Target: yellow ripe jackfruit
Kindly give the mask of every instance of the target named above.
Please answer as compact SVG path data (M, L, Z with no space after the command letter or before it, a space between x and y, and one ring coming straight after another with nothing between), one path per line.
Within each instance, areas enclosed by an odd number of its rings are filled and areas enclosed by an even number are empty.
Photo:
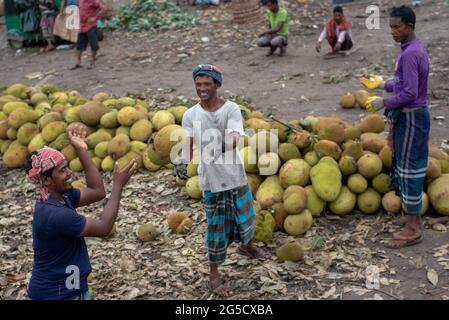
M32 123L37 121L40 115L38 114L40 113L35 110L31 109L26 109L22 108L24 109L19 109L15 110L9 114L8 119L8 124L9 126L17 129L19 128L24 124L29 122Z
M41 133L42 134L42 138L48 143L50 143L54 141L59 135L65 132L67 125L65 122L61 121L55 121L46 125L43 129Z
M189 197L195 199L201 199L202 197L202 191L199 185L199 176L195 176L189 178L186 183L186 190Z
M359 208L361 212L368 214L374 213L378 211L381 205L381 198L380 194L376 192L373 188L369 188L364 192L362 193L357 196L357 203Z
M319 197L325 201L330 202L336 200L340 192L342 184L342 176L337 163L336 162L332 163L328 161L323 161L324 157L317 165L312 168L310 172L310 176L312 183L313 188Z
M136 122L131 126L129 134L130 138L133 140L144 142L147 142L151 135L153 131L153 127L151 122L149 120L145 119L141 119Z
M23 166L28 155L28 151L26 146L21 145L18 141L15 141L11 143L6 151L3 155L3 161L7 167L11 169L15 168L19 168Z
M282 187L286 188L292 185L298 185L304 187L309 183L310 173L311 169L309 165L305 160L301 159L292 159L284 163L280 169L279 173L279 177Z
M305 209L304 211L299 214L291 215L287 216L284 222L284 228L287 233L292 236L296 236L301 235L307 232L311 227L313 223L313 218L309 210Z
M282 196L284 191L281 186L280 181L278 176L269 176L263 181L258 190L256 194L256 198L262 208L266 208L270 207L276 203L282 202Z

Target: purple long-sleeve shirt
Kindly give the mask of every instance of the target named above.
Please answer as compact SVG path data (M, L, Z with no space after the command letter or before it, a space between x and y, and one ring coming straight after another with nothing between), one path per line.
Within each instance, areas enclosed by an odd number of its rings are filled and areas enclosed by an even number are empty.
M398 57L394 80L386 82L384 87L387 92L393 92L392 96L383 99L385 107L389 109L400 108L414 108L427 106L428 98L427 94L429 69L429 58L427 52L419 38L417 38L409 42L401 45L401 52Z

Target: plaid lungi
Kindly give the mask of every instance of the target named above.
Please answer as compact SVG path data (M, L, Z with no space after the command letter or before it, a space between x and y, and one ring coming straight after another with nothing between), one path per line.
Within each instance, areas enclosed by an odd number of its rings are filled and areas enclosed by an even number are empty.
M393 123L393 160L391 172L391 184L397 195L401 198L404 210L406 214L413 215L419 214L422 207L422 194L426 177L428 157L429 152L428 147L430 124L430 115L427 107L422 108L411 112L405 112L398 110L389 111L388 117Z
M255 210L253 204L253 197L248 185L233 189L215 193L206 191L204 193L204 205L207 219L206 240L206 247L210 264L220 264L224 262L226 258L227 247L234 241L241 242L246 245L253 239L255 229Z

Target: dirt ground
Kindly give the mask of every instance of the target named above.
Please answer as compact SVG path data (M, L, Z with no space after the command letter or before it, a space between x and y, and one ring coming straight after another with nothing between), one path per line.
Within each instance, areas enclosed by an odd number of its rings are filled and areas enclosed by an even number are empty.
M240 26L232 24L229 5L204 10L196 8L207 19L217 16L218 22L181 31L169 31L156 34L130 34L119 32L107 32L101 48L96 70L79 69L74 71L68 70L74 63L74 50L59 50L40 55L37 47L25 48L20 55L8 48L0 49L0 86L20 82L31 86L47 81L67 90L77 90L89 97L100 91L106 91L118 96L129 94L147 97L150 104L157 107L160 97L196 98L190 71L196 64L206 62L218 65L224 73L223 96L244 96L251 99L255 108L267 112L272 107L275 115L289 120L298 119L308 115L336 115L353 123L365 115L362 109L342 110L338 104L340 95L362 89L357 78L367 70L376 72L388 77L393 75L395 58L400 49L391 37L388 25L388 8L398 4L409 4L410 1L357 1L344 7L353 24L355 41L359 50L348 57L326 60L321 57L328 49L324 43L321 55L315 52L315 44L324 23L331 10L331 1L307 1L306 7L293 0L285 2L290 14L290 33L288 51L285 57L265 57L265 49L256 48L257 26ZM393 230L392 217L386 216L368 217L359 214L335 220L332 216L319 219L312 234L308 234L308 240L318 233L326 239L326 244L320 253L311 254L304 264L299 266L288 265L291 269L279 271L272 260L261 265L241 259L231 250L231 261L235 260L237 271L226 265L225 270L241 293L235 298L310 299L321 298L344 299L449 299L449 234L426 230L424 242L417 246L395 251L388 250L379 245L379 240L385 232ZM429 88L429 105L432 117L431 142L438 146L449 143L448 125L449 117L449 70L447 25L449 9L441 0L423 1L423 6L417 9L417 33L426 46L431 58L431 70ZM200 272L191 263L184 278L154 270L146 273L134 265L131 273L150 277L149 283L131 286L133 275L114 289L100 284L113 276L98 261L94 268L99 276L93 286L101 298L182 298L205 299L211 297L197 289L203 285L206 265L204 257L197 258L202 251L202 236L198 235L193 239L178 237L176 241L190 243L195 250ZM22 236L11 230L15 240L0 241L0 259L6 263L0 269L0 280L8 279L0 283L0 297L4 299L24 298L25 284L23 277L14 280L13 273L29 273L30 267L31 247L26 249L20 239L31 245L29 230ZM368 290L360 286L366 266L373 264L380 267L381 285L379 290ZM378 4L381 9L381 29L368 31L365 26L365 7L370 4ZM12 200L25 200L26 193L17 181L0 191L9 200L0 207L6 212ZM130 253L123 254L130 259L155 258L154 263L146 259L147 267L172 261L162 252L156 257L148 252L158 244L146 246L137 258ZM1 173L3 182L14 180L14 172L6 172L3 167ZM165 212L171 205L151 205L151 210ZM94 253L92 260L103 255L97 246L92 245ZM435 286L428 281L435 271L439 279ZM22 266L14 266L17 256L21 256L26 263ZM127 237L123 235L112 241L111 246L120 246L119 240ZM196 230L200 235L202 218L198 215ZM177 203L176 195L170 195L166 203ZM183 206L197 211L194 203L186 202ZM350 262L339 256L344 253L354 257ZM171 281L159 283L155 278L164 276ZM317 274L311 266L318 263L322 267ZM272 286L261 285L268 278L274 282ZM135 220L130 219L123 221L125 228ZM357 285L345 279L362 279ZM182 293L173 293L170 284L179 289ZM136 189L133 196L139 193L144 197L150 196ZM132 210L132 200L123 210ZM9 254L5 250L16 250L18 254ZM41 72L41 78L28 79ZM4 34L4 25L0 25L0 34ZM30 225L25 220L22 231ZM87 65L88 55L84 56L84 64ZM278 243L286 237L279 235ZM352 263L354 269L344 266ZM145 285L153 288L144 290Z

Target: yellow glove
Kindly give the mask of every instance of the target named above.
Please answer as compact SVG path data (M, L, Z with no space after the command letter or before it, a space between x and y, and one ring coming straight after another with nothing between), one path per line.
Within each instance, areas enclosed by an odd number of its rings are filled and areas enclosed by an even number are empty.
M368 98L365 103L365 109L371 113L374 113L378 111L384 107L383 98L376 96L372 96Z
M375 75L369 75L369 77L363 77L358 80L367 88L371 90L378 89L376 88L383 87L384 83L383 79L381 76Z

